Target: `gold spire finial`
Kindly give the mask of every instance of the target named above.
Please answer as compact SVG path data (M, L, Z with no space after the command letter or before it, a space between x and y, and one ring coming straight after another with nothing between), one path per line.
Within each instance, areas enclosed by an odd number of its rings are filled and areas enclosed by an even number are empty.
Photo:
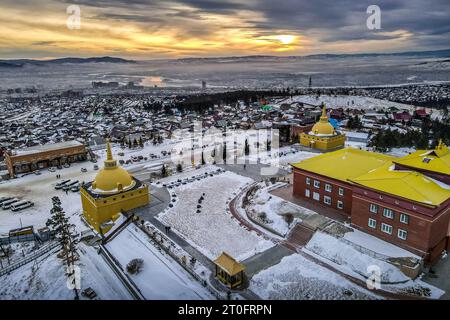
M107 160L113 160L111 148L109 139L106 140L107 148Z
M117 161L113 159L110 142L108 138L106 141L107 151L107 157L105 161L104 160L105 169L110 168L115 168L117 165Z

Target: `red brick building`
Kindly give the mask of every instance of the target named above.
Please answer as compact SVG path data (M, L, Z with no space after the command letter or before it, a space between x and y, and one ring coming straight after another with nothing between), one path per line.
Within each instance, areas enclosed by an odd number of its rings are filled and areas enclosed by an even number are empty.
M395 244L424 257L426 262L433 263L438 259L443 251L450 249L450 187L445 183L450 177L447 165L450 154L447 147L441 144L436 150L421 151L400 159L380 154L354 149L345 149L320 155L292 165L294 169L293 191L294 195L325 207L331 208L352 220L351 224L356 228ZM434 162L432 166L423 168L422 164ZM409 170L405 170L405 162L408 163ZM426 174L433 171L433 175Z

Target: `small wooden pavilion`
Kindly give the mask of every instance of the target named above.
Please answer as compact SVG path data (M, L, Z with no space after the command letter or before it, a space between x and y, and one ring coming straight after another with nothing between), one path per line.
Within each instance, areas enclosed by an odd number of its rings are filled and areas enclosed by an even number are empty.
M244 276L244 272L245 266L237 261L235 259L225 252L221 252L223 253L214 261L215 265L215 275L219 280L230 288L234 288L242 284Z

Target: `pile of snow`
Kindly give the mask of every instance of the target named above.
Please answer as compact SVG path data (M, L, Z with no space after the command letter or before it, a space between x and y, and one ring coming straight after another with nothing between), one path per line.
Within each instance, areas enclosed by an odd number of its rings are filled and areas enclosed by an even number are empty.
M214 298L207 289L202 286L185 270L176 262L163 253L160 249L152 245L145 234L134 225L130 225L115 237L112 241L107 244L107 248L120 264L125 271L126 265L132 260L138 258L144 261L140 272L129 276L138 287L143 295L148 299L176 299L189 300L210 299Z
M328 259L342 267L339 269L346 269L346 273L354 273L368 277L370 275L367 271L369 266L379 266L381 273L381 282L388 283L405 282L411 279L405 275L396 267L382 260L377 259L362 253L353 246L345 243L334 237L321 232L316 232L312 238L308 243L303 250L307 252L311 252L321 257Z
M250 282L250 289L264 299L275 300L358 300L381 299L371 292L355 285L343 277L327 269L308 260L299 254L293 254L282 259L280 263L262 271L254 276Z
M224 251L239 260L243 260L273 246L272 242L263 239L254 232L245 229L227 213L228 202L236 195L238 191L253 180L230 172L226 172L194 181L184 185L180 185L172 189L177 199L173 207L162 213L157 217L163 223L170 226L198 250L211 259L215 259ZM199 198L205 193L199 209Z
M420 260L420 257L406 250L385 241L364 232L354 229L352 230L354 231L345 233L344 238L349 241L355 244L363 247L382 255L395 258L408 257L414 258Z
M257 184L258 189L253 196L249 195L249 204L247 208L245 208L248 215L253 219L279 233L280 235L285 236L296 223L301 222L298 218L295 218L296 214L299 210L299 208L291 203L279 197L273 195L269 193L272 186L266 187L264 182ZM287 223L285 217L288 213L292 215L294 219L290 224Z

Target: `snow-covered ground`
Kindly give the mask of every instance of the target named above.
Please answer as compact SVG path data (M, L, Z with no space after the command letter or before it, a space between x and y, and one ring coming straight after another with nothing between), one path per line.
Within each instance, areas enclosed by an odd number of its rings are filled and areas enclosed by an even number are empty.
M56 253L52 253L38 258L35 262L31 262L5 276L0 277L0 299L6 299L11 300L15 299L34 300L70 300L74 298L73 290L69 289L66 284L67 278L64 273L65 269L61 261L56 255ZM99 299L110 300L127 300L132 298L128 292L116 277L112 271L103 261L100 255L97 254L96 250L81 243L80 246L80 261L76 264L80 267L81 285L82 290L91 287L97 294Z
M281 198L269 193L270 190L276 186L272 185L266 186L264 182L260 182L254 187L258 188L254 194L248 196L249 204L246 208L238 208L239 213L243 216L246 214L251 216L251 218L259 223L268 227L284 237L294 225L301 221L298 217L301 208ZM292 215L293 220L289 225L284 215ZM246 213L241 211L246 210Z
M287 103L300 102L315 105L319 105L324 102L327 108L337 108L341 107L345 109L349 108L367 110L381 110L394 107L405 110L409 110L409 112L413 112L417 107L413 105L404 104L395 102L362 96L332 95L321 95L318 97L315 95L299 95L285 101ZM438 118L442 117L440 110L437 109L425 108L432 118Z
M197 249L211 259L215 259L224 251L239 260L243 260L274 245L272 242L265 240L254 233L245 229L237 223L226 210L228 201L236 195L239 189L252 182L251 179L229 172L225 172L183 185L173 188L171 193L176 195L176 201L173 207L160 214L157 218L165 224L170 226ZM195 175L201 174L199 169L189 173L163 179L163 183L167 183ZM197 213L198 200L203 195L204 199L201 204L200 213ZM212 166L207 166L201 170L210 170Z
M130 225L124 230L107 245L108 249L121 265L124 270L126 270L126 265L133 259L138 258L144 261L142 269L139 273L129 276L138 287L146 299L183 299L187 300L210 299L214 299L207 289L202 286L185 270L176 262L172 259L167 257L162 251L150 243L146 235L134 225Z
M256 293L264 299L277 300L356 300L379 299L381 298L368 290L363 289L355 285L343 277L327 269L308 260L299 254L293 254L282 259L280 263L262 271L255 275L250 282L250 289Z
M303 250L307 252L311 252L330 260L341 266L342 268L347 269L346 272L350 274L353 272L360 275L368 275L367 271L369 266L379 266L381 273L381 281L390 283L407 281L410 279L405 275L396 267L386 262L362 253L357 250L352 246L342 242L337 238L321 232L316 232L312 238L308 243Z
M435 299L439 298L444 292L437 288L427 284L419 279L412 280L404 274L395 266L383 260L357 250L353 245L345 243L334 237L321 232L316 232L312 238L302 250L306 253L353 277L358 278L364 281L372 274L370 270L375 267L380 270L381 289L387 291L397 293L404 293L408 291L420 292L423 296ZM345 234L345 238L350 241L381 254L391 257L404 257L419 258L405 250L360 232L350 232Z

